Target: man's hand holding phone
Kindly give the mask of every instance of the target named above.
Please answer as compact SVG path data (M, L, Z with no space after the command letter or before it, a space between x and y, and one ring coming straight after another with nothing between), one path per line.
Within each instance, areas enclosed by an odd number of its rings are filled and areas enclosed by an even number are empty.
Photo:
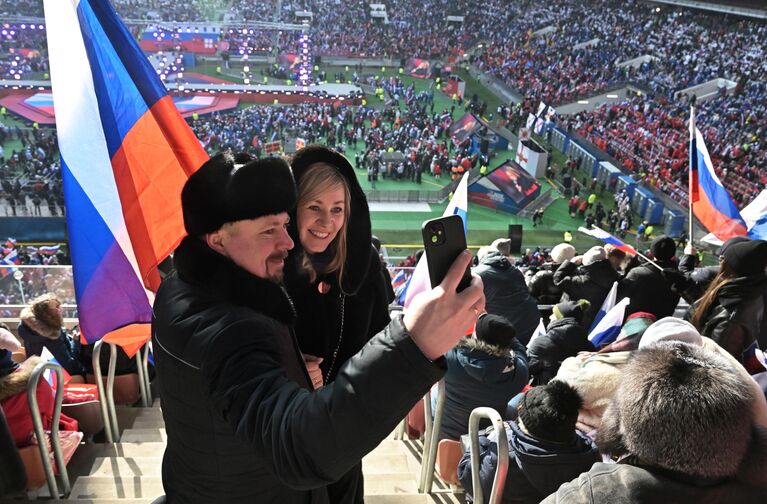
M440 357L457 344L464 335L466 329L474 324L479 314L483 312L485 307L485 300L482 281L478 275L472 273L470 285L461 292L457 292L458 286L472 259L470 252L466 250L458 255L440 284L431 290L416 295L403 318L403 322L411 337L427 358L434 360Z

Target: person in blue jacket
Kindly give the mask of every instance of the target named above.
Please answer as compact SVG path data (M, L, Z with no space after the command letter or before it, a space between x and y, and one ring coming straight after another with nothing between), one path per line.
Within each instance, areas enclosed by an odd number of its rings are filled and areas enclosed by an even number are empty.
M601 461L601 457L595 444L588 436L576 430L575 425L582 400L577 391L565 382L554 380L546 385L532 388L524 394L518 408L518 420L506 422L506 433L509 446L509 464L502 495L502 503L507 504L536 504L558 489L560 485L591 469L594 463ZM480 435L480 482L485 498L489 497L497 465L497 446L495 436L491 427L484 435ZM467 491L468 501L472 501L473 490L470 453L467 451L459 463L458 470L459 479Z
M472 337L463 338L456 347L450 350L446 355L448 369L445 378L445 397L443 418L440 430L440 439L451 439L456 440L468 432L468 423L470 414L473 409L480 406L487 406L496 409L501 415L505 415L508 402L524 388L529 378L526 351L523 344L518 341L515 328L507 319L498 315L484 314L479 317Z

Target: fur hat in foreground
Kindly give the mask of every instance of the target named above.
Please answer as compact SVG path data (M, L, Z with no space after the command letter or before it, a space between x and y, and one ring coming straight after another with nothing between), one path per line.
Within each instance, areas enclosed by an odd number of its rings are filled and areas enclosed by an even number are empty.
M753 395L750 387L728 361L710 350L680 342L660 342L638 351L624 369L621 383L615 396L603 417L597 440L601 452L616 456L630 454L636 456L643 464L663 468L696 478L718 479L735 476L746 454L751 440Z
M278 214L292 210L296 204L296 187L290 167L285 161L279 158L267 158L248 161L249 156L239 155L235 158L230 155L220 154L205 162L185 183L181 196L184 225L189 236L199 236L216 231L226 223Z

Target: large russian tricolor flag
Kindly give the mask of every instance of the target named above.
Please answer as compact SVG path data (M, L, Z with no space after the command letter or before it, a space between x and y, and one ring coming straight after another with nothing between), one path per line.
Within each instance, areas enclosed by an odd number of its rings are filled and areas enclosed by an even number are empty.
M137 322L150 322L153 293L161 281L156 267L177 245L184 235L179 194L185 181L208 157L178 112L152 67L108 0L44 0L53 92L75 286L81 328L87 340L93 342L113 330Z
M724 241L735 236L746 236L747 228L737 208L715 173L711 159L700 130L694 128L694 135L691 134L690 147L690 201L694 215L700 220L701 224L719 239Z

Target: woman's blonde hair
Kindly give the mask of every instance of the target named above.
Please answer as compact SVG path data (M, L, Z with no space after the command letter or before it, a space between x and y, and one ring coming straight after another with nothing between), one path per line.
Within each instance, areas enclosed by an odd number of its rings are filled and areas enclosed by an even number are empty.
M346 231L349 223L351 198L348 183L338 169L328 163L318 162L309 166L298 183L298 207L300 208L310 201L317 199L325 192L334 188L339 185L344 189L344 222L336 237L330 245L334 249L334 254L324 273L330 273L337 272L338 282L340 286L343 276L347 250L347 240ZM305 253L302 266L308 271L312 282L316 280L317 273L308 257Z

